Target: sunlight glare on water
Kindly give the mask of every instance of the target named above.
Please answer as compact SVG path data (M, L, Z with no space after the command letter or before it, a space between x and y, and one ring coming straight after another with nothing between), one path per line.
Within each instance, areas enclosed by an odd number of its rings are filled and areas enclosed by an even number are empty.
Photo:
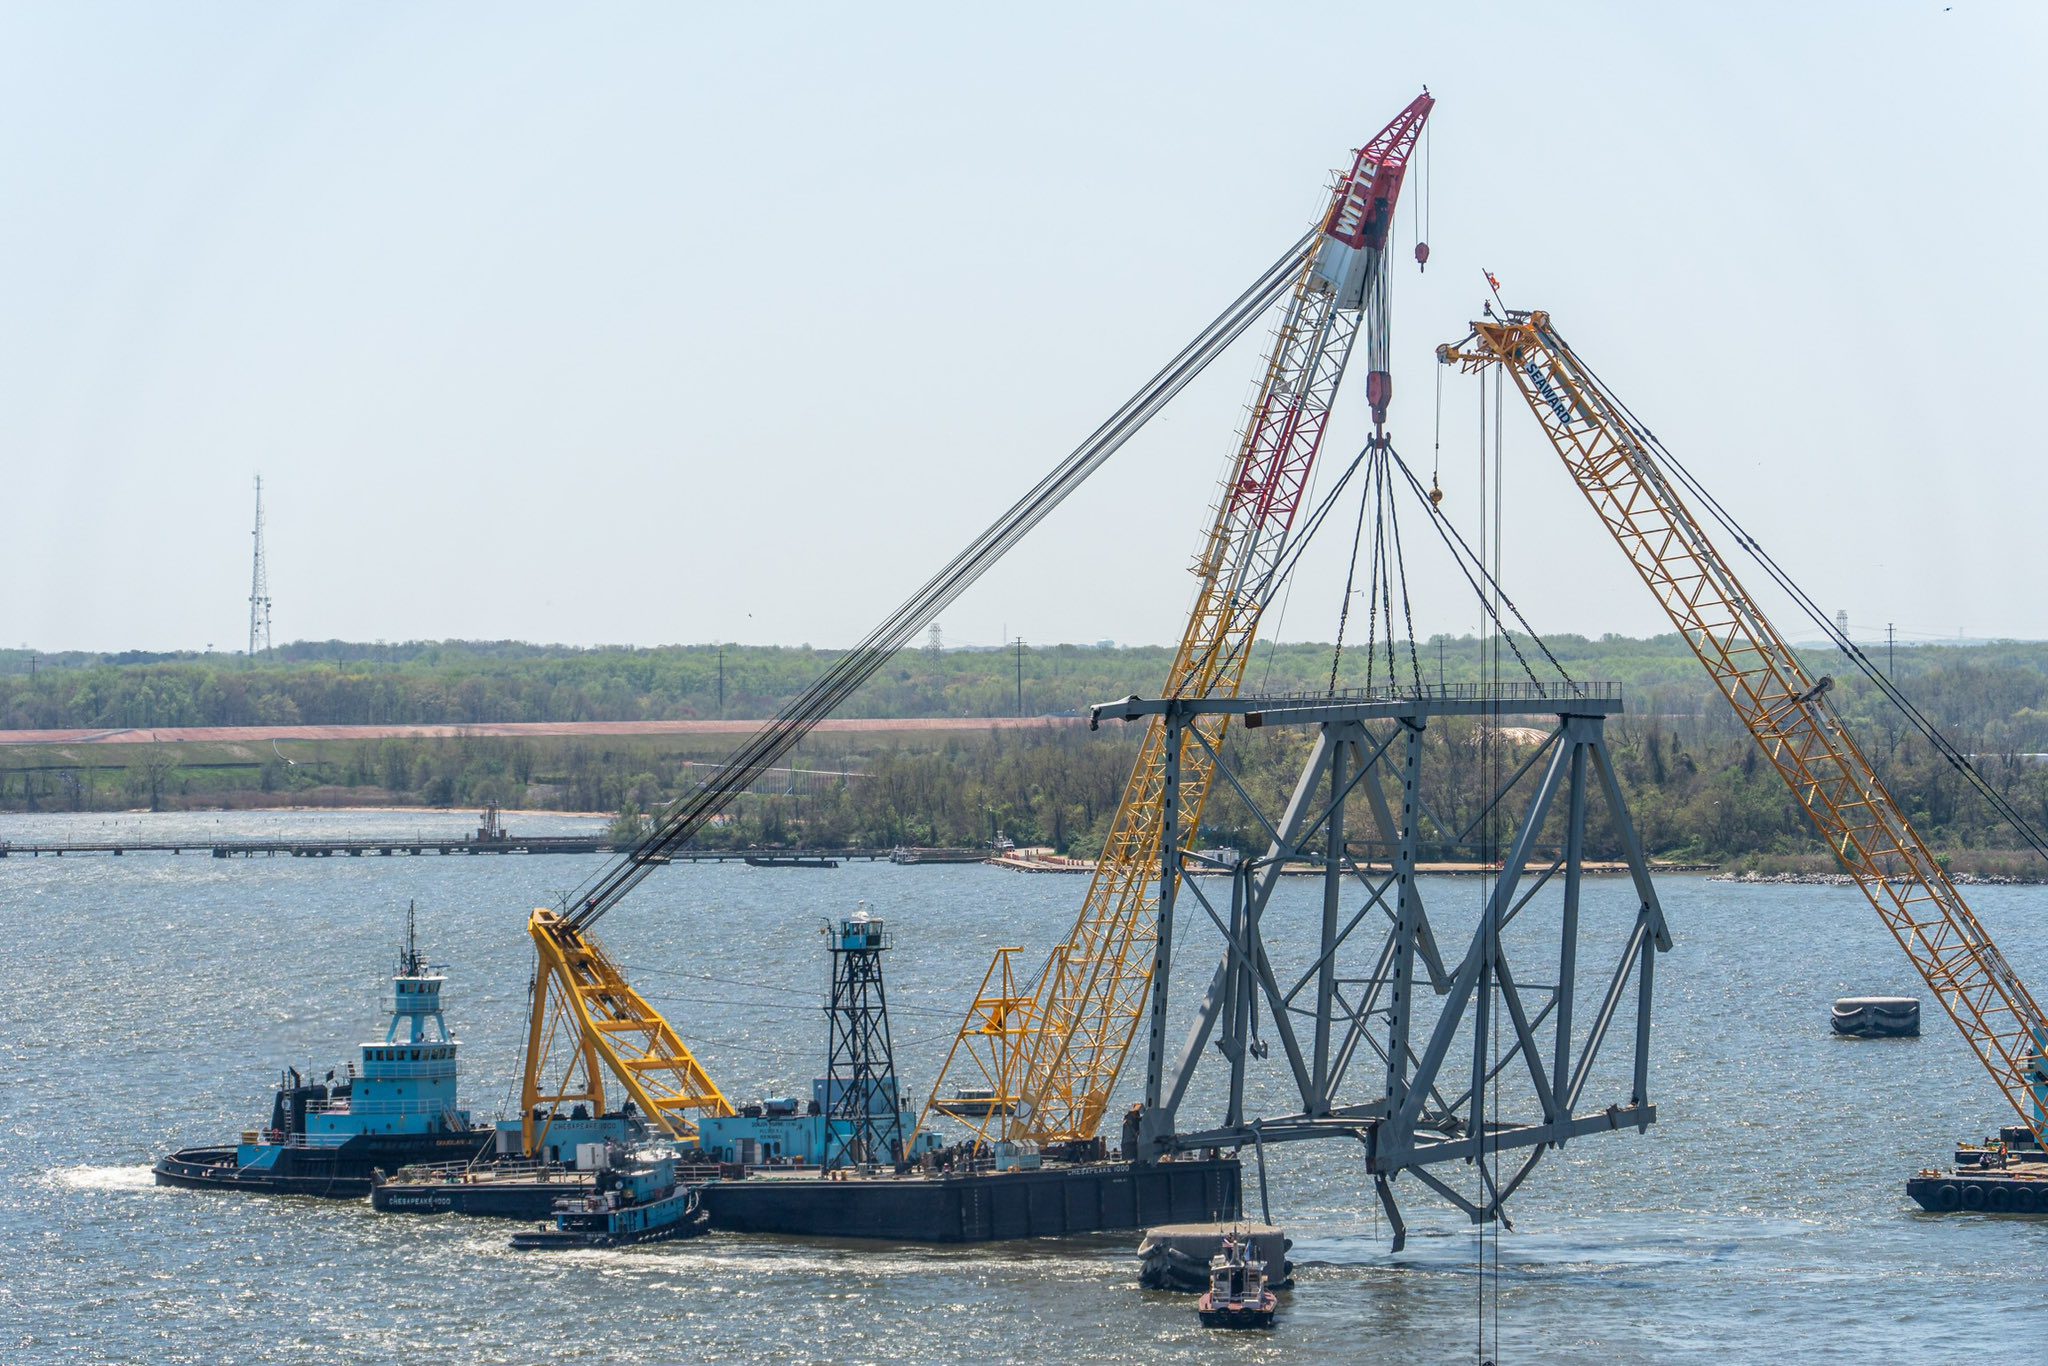
M1926 994L1855 891L1667 878L1660 885L1677 946L1660 964L1653 1083L1661 1121L1647 1133L1591 1136L1547 1158L1510 1206L1516 1229L1483 1243L1455 1213L1403 1183L1411 1243L1394 1256L1351 1142L1270 1151L1273 1215L1294 1237L1299 1280L1270 1336L1220 1340L1197 1326L1190 1301L1137 1287L1132 1234L990 1246L924 1247L726 1236L610 1253L513 1254L500 1224L379 1216L360 1204L191 1193L153 1187L146 1164L166 1148L227 1139L262 1115L281 1065L332 1066L382 1027L388 970L411 900L431 959L447 965L449 1023L463 1042L464 1103L494 1115L512 1096L531 963L524 916L598 865L576 856L217 860L190 855L0 860L0 902L11 944L0 970L10 1084L0 1105L0 1226L10 1251L0 1289L0 1357L10 1362L740 1361L1431 1360L1470 1357L1496 1290L1502 1360L1615 1355L1750 1361L1781 1355L1790 1341L1819 1358L2026 1356L2037 1339L2048 1219L1924 1216L1903 1195L1905 1177L2003 1122L1995 1092L1932 1003L1921 1041L1840 1042L1828 1033L1828 1004L1840 994ZM833 872L684 864L660 871L603 925L606 943L735 1097L799 1093L823 1065L824 922L864 900L894 928L888 988L905 1094L921 1098L994 947L1022 943L1035 958L1069 925L1083 884L978 867L846 865ZM2023 975L2048 979L2048 890L1974 887L1970 898ZM468 814L237 814L236 833L465 832ZM183 838L221 829L221 816L0 817L0 839L148 832ZM1277 897L1270 933L1312 900L1306 887ZM519 816L522 833L588 828L569 817ZM1589 904L1627 889L1604 879L1589 886ZM1467 896L1469 884L1426 884L1430 896Z

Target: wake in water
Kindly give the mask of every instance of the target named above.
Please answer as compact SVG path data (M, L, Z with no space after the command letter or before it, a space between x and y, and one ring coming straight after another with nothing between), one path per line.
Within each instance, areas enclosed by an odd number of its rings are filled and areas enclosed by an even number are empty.
M80 1166L55 1168L46 1175L50 1183L66 1189L90 1191L131 1192L157 1189L153 1181L152 1170L148 1163L130 1166Z

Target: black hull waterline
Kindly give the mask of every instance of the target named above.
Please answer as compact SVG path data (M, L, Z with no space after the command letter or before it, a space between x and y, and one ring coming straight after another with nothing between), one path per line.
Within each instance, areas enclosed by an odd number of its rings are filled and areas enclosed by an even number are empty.
M674 1223L636 1234L616 1235L542 1229L512 1235L511 1246L517 1250L571 1250L625 1246L695 1237L708 1231L709 1216L700 1208L692 1211Z
M190 1189L219 1190L357 1200L370 1194L376 1174L416 1163L466 1162L474 1159L495 1141L490 1130L429 1136L403 1135L361 1135L336 1148L289 1148L282 1151L272 1165L244 1169L237 1165L237 1146L212 1146L183 1149L163 1157L152 1167L156 1184Z

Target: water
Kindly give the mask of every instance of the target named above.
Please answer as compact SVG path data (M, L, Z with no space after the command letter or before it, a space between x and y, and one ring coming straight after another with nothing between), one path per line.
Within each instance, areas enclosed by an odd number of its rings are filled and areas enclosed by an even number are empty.
M364 1206L157 1190L146 1166L163 1149L228 1137L267 1110L266 1085L280 1065L335 1062L382 1021L385 975L411 898L433 959L448 963L450 1020L465 1045L465 1103L487 1113L505 1104L517 1061L529 964L524 913L598 865L579 856L220 861L187 855L0 861L6 1084L0 1090L1 1357L9 1361L641 1361L1402 1360L1471 1357L1484 1317L1505 1361L1605 1354L1751 1360L1787 1352L1827 1359L2028 1355L2037 1337L2046 1220L1921 1215L1902 1194L1905 1176L2001 1121L1991 1087L1932 1003L1923 1041L1846 1043L1828 1035L1827 1006L1837 994L1924 993L1857 892L1669 878L1660 885L1678 946L1660 962L1654 1089L1661 1120L1649 1133L1589 1137L1548 1158L1510 1206L1517 1228L1484 1246L1450 1209L1409 1193L1410 1248L1391 1255L1348 1143L1272 1152L1273 1214L1294 1234L1300 1281L1271 1336L1218 1338L1198 1328L1188 1300L1137 1289L1129 1237L938 1250L724 1236L633 1251L540 1256L510 1253L503 1224L376 1217ZM910 1087L929 1086L966 993L1001 943L1041 948L1070 921L1081 882L985 869L848 865L834 872L679 866L657 874L603 926L607 942L735 1096L798 1091L823 1063L821 923L865 897L899 932L888 970L900 1064ZM324 814L0 818L0 838L109 832L459 832L467 816ZM1971 900L2023 973L2048 979L2048 890L1981 887ZM1475 893L1456 881L1427 889L1447 909ZM575 819L518 816L519 830L582 828ZM1626 888L1603 881L1588 899L1622 905Z

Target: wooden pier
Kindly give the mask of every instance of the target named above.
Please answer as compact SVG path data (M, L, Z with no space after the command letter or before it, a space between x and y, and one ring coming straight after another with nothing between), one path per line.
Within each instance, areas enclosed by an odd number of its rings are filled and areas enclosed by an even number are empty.
M487 840L463 836L448 838L345 838L46 841L0 841L0 858L146 854L207 854L220 859L268 857L315 858L381 856L621 853L632 846L616 844L604 835L515 836ZM893 849L738 849L684 849L660 857L663 862L771 862L769 866L820 866L847 861L892 861ZM934 859L893 859L903 863L954 861Z

